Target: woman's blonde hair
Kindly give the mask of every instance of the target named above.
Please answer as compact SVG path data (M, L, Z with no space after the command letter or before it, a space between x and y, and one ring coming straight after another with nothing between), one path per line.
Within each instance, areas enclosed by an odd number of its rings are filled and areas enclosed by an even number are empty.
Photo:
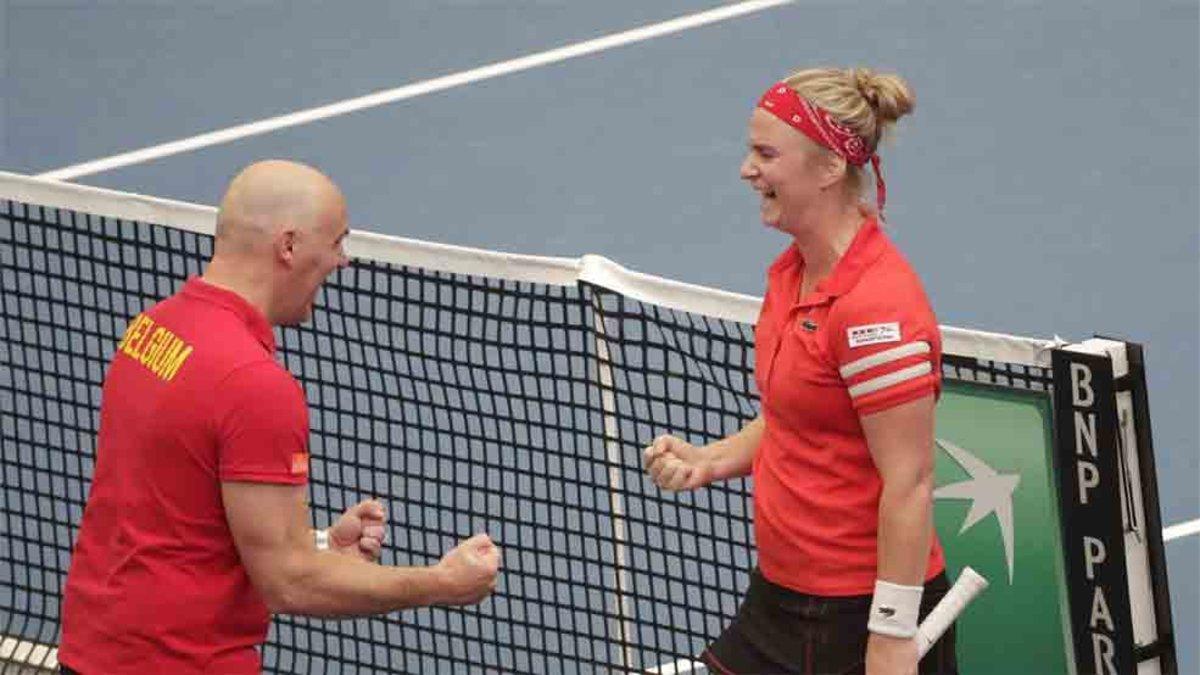
M877 73L867 68L816 68L797 71L783 81L805 99L826 111L838 121L861 137L871 152L875 152L882 138L888 135L898 119L912 112L915 102L913 93L905 80L894 74ZM862 167L847 165L847 179L854 194L858 194L862 184Z

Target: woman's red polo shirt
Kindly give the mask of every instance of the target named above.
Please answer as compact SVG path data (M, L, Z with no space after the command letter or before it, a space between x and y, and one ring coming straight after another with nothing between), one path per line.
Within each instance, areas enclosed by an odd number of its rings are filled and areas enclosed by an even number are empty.
M938 326L919 279L873 218L866 220L832 274L803 299L797 299L805 263L793 244L769 267L768 286L755 332L756 354L755 372L766 427L753 464L755 524L760 570L769 581L804 593L828 596L872 594L876 577L878 511L882 482L867 446L859 418L940 392L941 344ZM944 569L943 551L935 536L925 578L931 578Z

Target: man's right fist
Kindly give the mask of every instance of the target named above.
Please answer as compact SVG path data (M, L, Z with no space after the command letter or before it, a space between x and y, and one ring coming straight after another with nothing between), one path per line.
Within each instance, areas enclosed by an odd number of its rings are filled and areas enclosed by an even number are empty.
M435 568L442 578L441 604L456 605L466 605L480 602L494 591L501 562L501 553L499 547L494 544L488 535L480 533L466 540L444 555Z

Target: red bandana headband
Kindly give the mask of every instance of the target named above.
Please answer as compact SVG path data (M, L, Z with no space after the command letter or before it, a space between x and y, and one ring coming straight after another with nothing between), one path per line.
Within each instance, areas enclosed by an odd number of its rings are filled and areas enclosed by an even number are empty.
M812 104L785 83L779 82L772 86L764 93L759 102L760 107L803 133L815 142L833 151L853 165L860 166L870 162L875 172L878 210L882 213L886 196L886 187L882 177L878 154L868 151L866 141L836 120L826 111Z

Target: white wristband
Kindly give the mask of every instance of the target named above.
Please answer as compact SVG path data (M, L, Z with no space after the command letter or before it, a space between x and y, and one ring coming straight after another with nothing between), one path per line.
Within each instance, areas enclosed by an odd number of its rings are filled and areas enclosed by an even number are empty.
M917 634L919 612L923 591L923 586L905 586L877 579L868 622L868 631L897 638L911 638Z
M330 546L330 537L327 529L315 530L315 543L317 551L322 551L329 550Z

